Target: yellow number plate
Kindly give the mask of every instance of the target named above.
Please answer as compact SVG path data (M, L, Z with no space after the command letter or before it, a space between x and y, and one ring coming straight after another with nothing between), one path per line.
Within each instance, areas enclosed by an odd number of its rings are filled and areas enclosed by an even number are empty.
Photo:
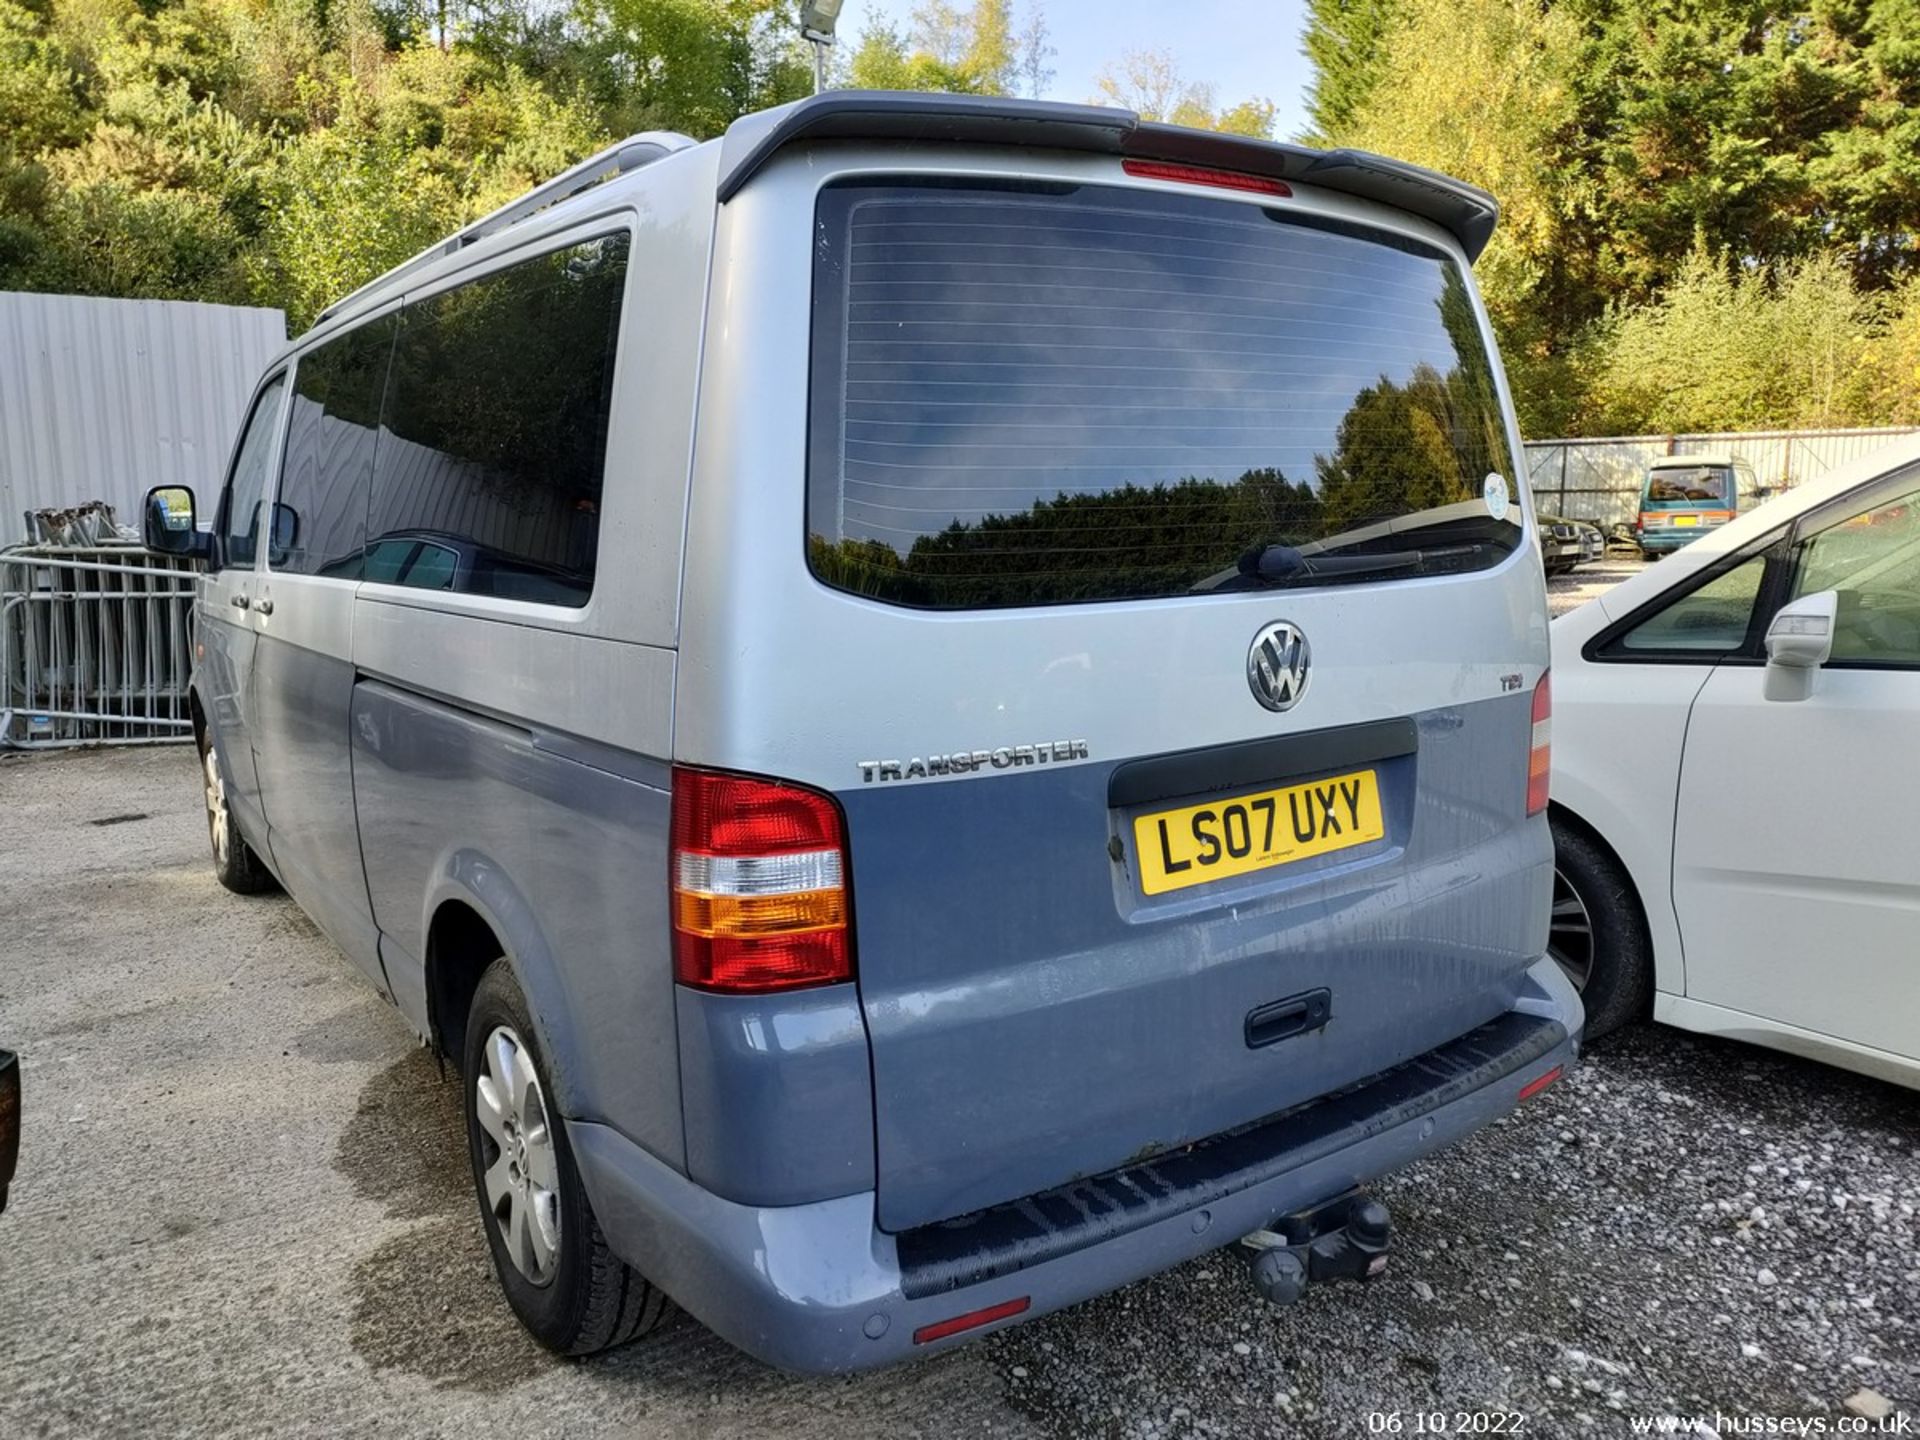
M1365 769L1336 777L1139 817L1134 822L1135 849L1143 891L1150 896L1361 845L1384 837L1376 773Z
M1694 515L1679 515L1672 517L1672 525L1683 527L1698 525L1698 517Z

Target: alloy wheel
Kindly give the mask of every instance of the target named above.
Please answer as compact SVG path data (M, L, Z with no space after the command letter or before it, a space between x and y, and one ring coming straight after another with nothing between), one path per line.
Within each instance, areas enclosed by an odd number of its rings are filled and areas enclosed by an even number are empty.
M550 1119L530 1052L513 1028L501 1025L491 1032L484 1047L482 1071L475 1079L475 1113L482 1136L485 1206L499 1232L507 1257L524 1279L538 1286L550 1283L556 1271L561 1243L557 1159Z
M224 865L227 860L231 841L230 820L224 794L224 785L214 747L209 740L203 751L204 794L211 845L217 862Z
M1594 937L1592 921L1585 902L1561 870L1555 866L1547 953L1560 967L1577 992L1583 992L1591 979L1594 957Z

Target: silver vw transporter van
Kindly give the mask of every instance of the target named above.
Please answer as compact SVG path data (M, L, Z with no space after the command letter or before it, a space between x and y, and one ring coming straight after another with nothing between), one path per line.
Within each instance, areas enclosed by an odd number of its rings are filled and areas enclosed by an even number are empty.
M1238 1241L1270 1298L1384 1262L1389 1218L1361 1187L1509 1111L1571 1063L1583 1017L1545 948L1552 852L1546 824L1548 619L1505 384L1469 270L1496 219L1487 195L1401 163L1144 124L1125 111L967 97L837 92L741 120L714 142L639 135L337 303L263 375L205 531L186 491L154 493L148 543L203 557L193 697L215 864L232 890L279 884L461 1074L479 1211L509 1304L542 1343L579 1355L654 1326L669 1297L740 1348L796 1371L854 1370L935 1351Z

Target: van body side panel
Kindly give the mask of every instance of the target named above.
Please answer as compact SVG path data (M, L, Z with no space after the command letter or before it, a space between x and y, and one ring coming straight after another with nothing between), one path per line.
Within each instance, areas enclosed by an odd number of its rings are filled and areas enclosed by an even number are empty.
M349 718L355 675L352 659L353 587L349 582L265 571L256 578L256 600L271 598L275 610L260 619L252 689L255 709L254 752L275 869L291 894L334 943L346 952L384 994L388 992L363 870L350 773Z
M485 904L490 873L507 885L536 935L513 956L533 1008L552 1038L556 1067L565 1078L560 1103L569 1117L609 1124L671 1165L682 1165L678 1062L667 938L667 795L663 791L550 752L526 726L491 719L388 683L367 679L354 688L352 727L356 791L374 905L389 943L389 962L409 974L400 988L419 994L430 896L443 895L450 881ZM558 998L543 1014L542 995L550 986ZM531 967L551 967L551 975L525 974Z
M543 629L519 623L517 616L462 614L391 586L363 585L356 603L356 666L362 676L381 679L484 715L661 763L669 751L676 657L670 649L600 640L582 633Z
M222 764L228 804L244 836L260 838L260 856L271 864L267 822L261 799L254 754L249 691L258 641L247 614L234 606L233 598L245 592L250 602L254 569L250 568L214 571L201 579L196 615L195 639L198 652L192 684L201 699L211 741Z
M667 800L682 536L712 226L715 157L711 149L679 153L549 214L531 217L412 277L406 303L427 315L442 292L490 279L539 256L625 234L626 270L609 384L591 591L580 605L413 587L372 571L356 593L355 785L373 907L396 991L417 1026L425 1028L427 937L436 906L458 898L483 912L508 948L548 1044L564 1113L610 1125L673 1167L684 1162L666 889ZM413 483L397 469L375 476L376 509L387 487ZM466 514L450 492L443 529ZM441 478L451 492L462 470L456 463Z

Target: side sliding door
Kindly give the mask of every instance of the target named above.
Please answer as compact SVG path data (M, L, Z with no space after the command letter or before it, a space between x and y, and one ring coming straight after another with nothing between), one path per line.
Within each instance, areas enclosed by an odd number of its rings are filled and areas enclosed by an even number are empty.
M327 935L359 965L384 993L390 993L382 970L355 818L349 721L354 683L353 598L365 566L367 508L381 403L398 318L391 312L324 340L298 357L293 376L292 410L280 481L265 531L265 562L252 607L258 631L255 678L255 756L275 866L290 892Z

